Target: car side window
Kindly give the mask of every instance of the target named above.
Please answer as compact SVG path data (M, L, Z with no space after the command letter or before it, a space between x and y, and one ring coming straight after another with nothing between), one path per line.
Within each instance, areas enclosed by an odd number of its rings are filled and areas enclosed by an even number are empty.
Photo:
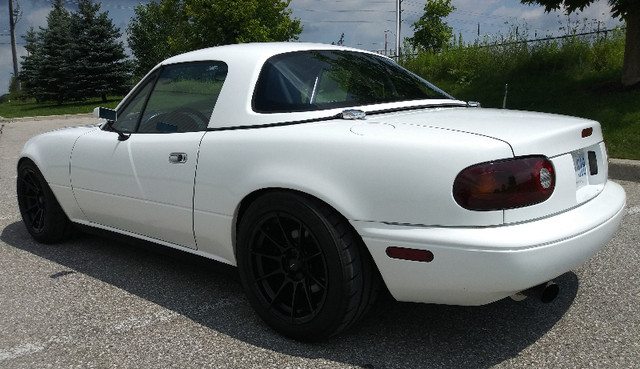
M110 128L123 132L135 132L144 107L150 92L159 73L154 73L147 78L134 94L133 97L128 100L124 108L120 109L119 108L117 121L112 124Z
M127 132L152 133L167 133L201 131L207 128L211 115L227 74L227 65L223 62L212 61L167 65L157 73L148 77L146 82L130 100L118 115L114 128Z

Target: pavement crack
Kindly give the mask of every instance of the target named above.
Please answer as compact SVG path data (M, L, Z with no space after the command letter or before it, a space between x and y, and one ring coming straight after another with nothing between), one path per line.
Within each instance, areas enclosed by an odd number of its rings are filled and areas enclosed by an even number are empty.
M55 279L71 274L73 274L76 272L74 271L66 270L64 271L63 271L50 275L50 278Z

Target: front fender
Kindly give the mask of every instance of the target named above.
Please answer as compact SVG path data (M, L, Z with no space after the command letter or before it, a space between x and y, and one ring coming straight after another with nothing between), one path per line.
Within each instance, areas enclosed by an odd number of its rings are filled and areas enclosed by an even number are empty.
M25 144L20 154L18 165L24 160L31 160L38 167L61 206L64 211L71 220L84 219L84 216L78 207L73 195L72 186L70 179L70 160L73 147L78 137L89 132L99 128L94 126L92 127L80 127L68 128L49 132L35 136L29 140Z
M47 181L49 185L70 186L69 166L72 149L78 137L93 130L98 129L97 127L73 127L44 133L33 137L26 142L20 154L20 160L27 158L35 163L38 167Z

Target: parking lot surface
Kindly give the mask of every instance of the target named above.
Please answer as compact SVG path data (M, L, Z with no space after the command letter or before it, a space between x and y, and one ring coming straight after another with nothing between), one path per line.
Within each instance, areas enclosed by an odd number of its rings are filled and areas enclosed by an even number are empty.
M561 295L549 305L530 299L518 302L507 299L485 306L465 307L401 303L383 296L357 328L324 342L309 344L289 340L274 333L253 312L244 296L234 268L157 246L80 233L60 245L41 245L32 240L21 222L15 196L15 167L20 150L28 138L38 133L62 127L93 123L95 119L83 116L0 121L0 311L0 368L530 368L640 368L640 183L620 181L629 196L621 230L608 245L583 266L556 279Z

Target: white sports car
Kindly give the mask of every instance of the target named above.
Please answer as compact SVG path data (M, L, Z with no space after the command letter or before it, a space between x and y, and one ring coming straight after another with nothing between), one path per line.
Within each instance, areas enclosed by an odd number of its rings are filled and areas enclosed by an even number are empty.
M265 43L216 47L175 56L158 65L112 110L97 108L95 113L106 120L101 125L65 129L36 136L26 143L18 163L17 193L22 216L29 233L41 243L61 242L74 224L107 230L166 245L236 266L249 301L259 315L276 330L293 338L311 340L331 336L352 325L364 314L384 285L398 301L467 305L484 305L546 283L545 299L551 300L558 288L547 282L585 262L612 238L621 220L626 198L621 186L607 180L607 156L599 123L565 116L487 109L459 101L383 56L344 47L301 43Z

